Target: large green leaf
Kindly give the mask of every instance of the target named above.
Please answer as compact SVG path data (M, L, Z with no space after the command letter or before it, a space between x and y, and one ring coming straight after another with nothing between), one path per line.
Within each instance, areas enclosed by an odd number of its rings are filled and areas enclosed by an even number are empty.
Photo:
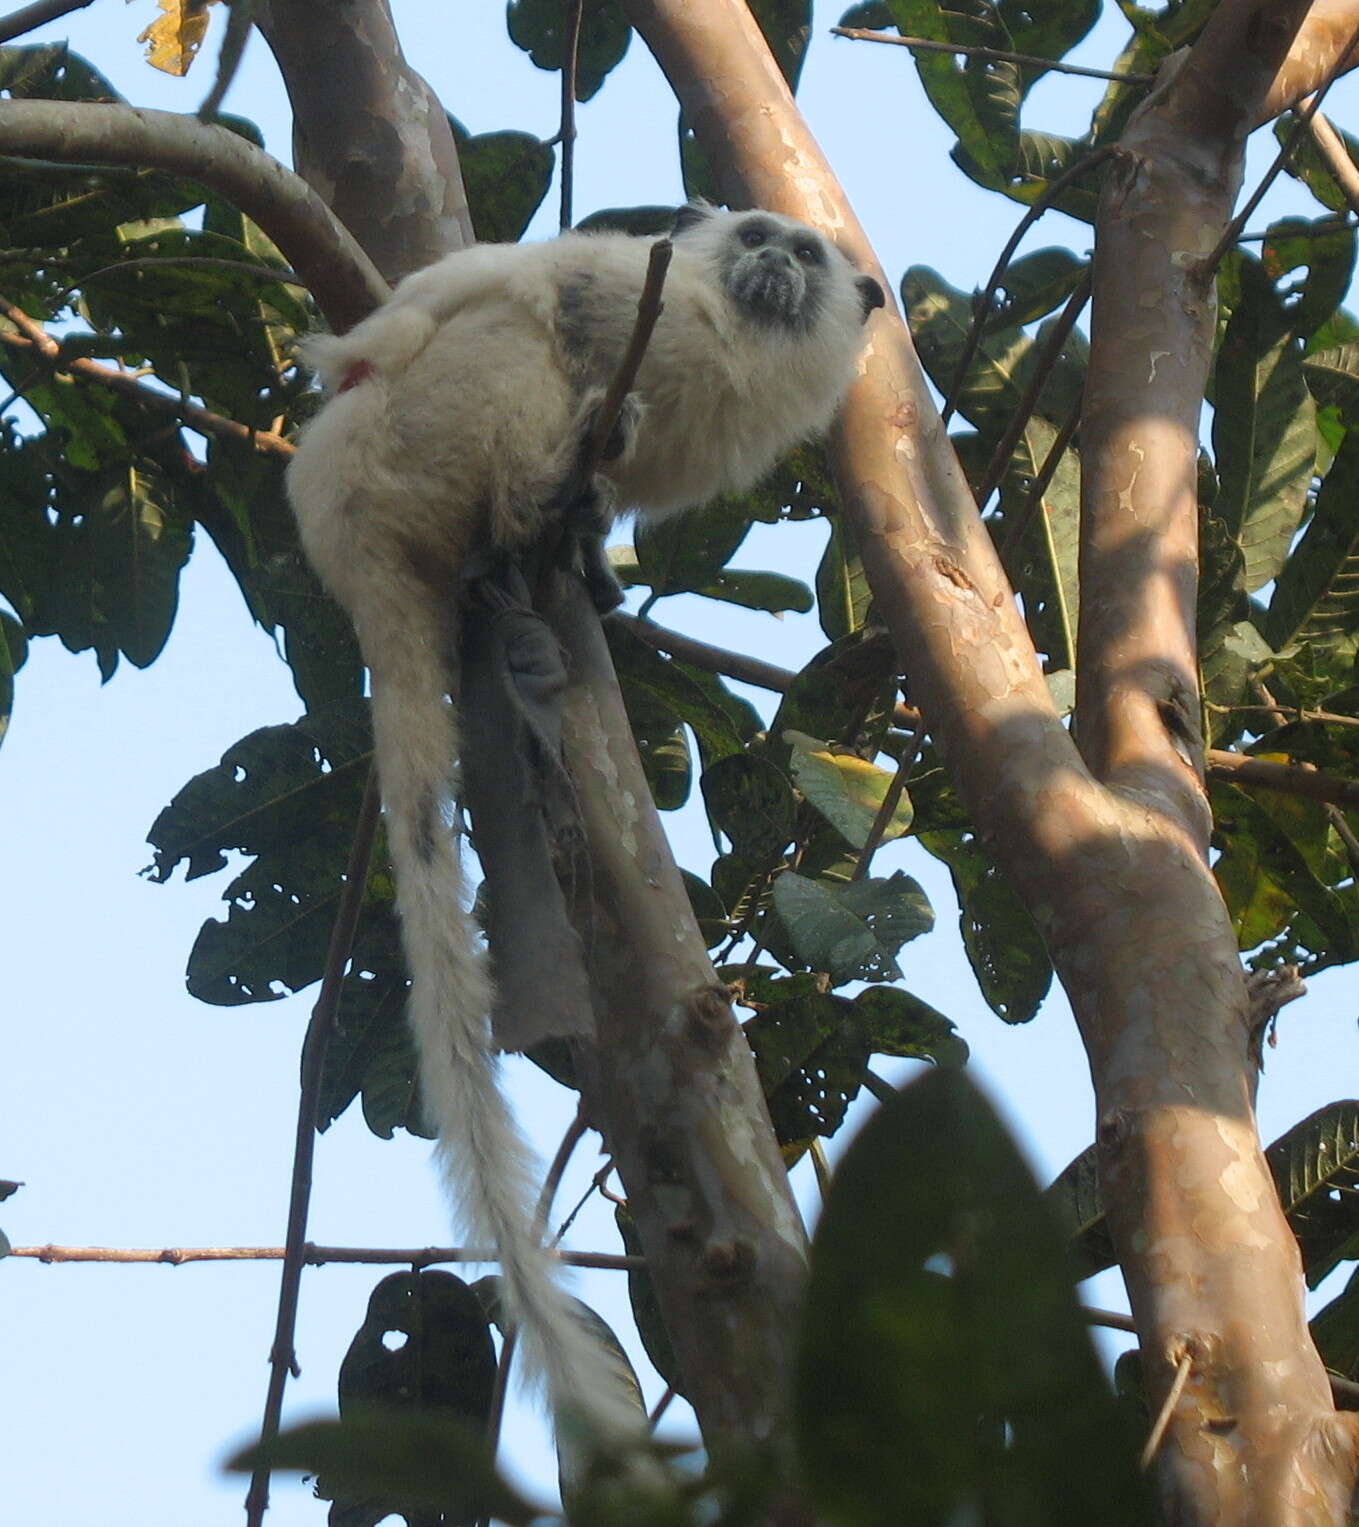
M876 820L894 777L893 771L884 770L853 753L835 752L823 741L791 729L783 735L792 750L791 763L794 781L805 798L855 849L863 847ZM886 842L907 832L912 822L910 801L903 791L880 840Z
M253 1445L234 1456L226 1467L246 1473L263 1463L274 1469L324 1476L328 1487L348 1499L383 1501L410 1520L428 1521L431 1513L441 1513L458 1522L489 1516L515 1527L526 1527L541 1514L498 1475L482 1434L443 1412L382 1406L358 1412L339 1421L312 1421L285 1429L272 1443Z
M1118 1426L1114 1403L1074 1297L1060 1242L1031 1177L992 1109L959 1071L929 1071L881 1109L848 1149L836 1173L815 1237L797 1380L796 1425L801 1458L822 1514L840 1527L882 1527L887 1521L934 1527L977 1521L1007 1527L1145 1527L1154 1519Z
M1277 649L1299 640L1352 650L1359 634L1359 516L1354 509L1359 500L1359 432L1350 431L1323 482L1309 525L1279 574L1267 617L1267 635Z
M1340 1261L1359 1256L1359 1213L1354 1189L1359 1185L1359 1102L1344 1100L1326 1106L1299 1122L1271 1145L1264 1153L1286 1216L1299 1244L1308 1285L1315 1288ZM1097 1147L1091 1144L1060 1173L1046 1193L1068 1237L1083 1279L1117 1262L1107 1227L1099 1184Z
M834 985L851 980L875 981L900 979L901 973L894 957L903 943L931 929L934 918L927 899L915 881L898 870L888 879L865 879L839 888L789 871L780 875L774 883L773 902L802 960L810 967L828 972Z
M921 359L934 385L947 396L953 386L974 315L973 301L926 266L912 266L902 280L902 300ZM1012 418L1020 401L1022 389L1015 379L1021 360L1033 343L1022 332L1013 329L983 337L956 397L960 414L981 431L1000 431Z
M928 851L948 865L961 908L960 920L966 951L988 1006L1008 1023L1024 1023L1034 1017L1051 983L1052 967L1045 948L1028 912L972 834L961 831L932 831L919 834L919 840Z
M577 64L576 100L587 101L598 91L608 73L623 59L631 37L631 29L619 0L584 0ZM538 68L560 72L566 59L568 37L567 26L570 9L558 0L508 0L507 23L510 39L528 53Z
M745 1026L777 1136L784 1145L835 1134L861 1088L870 1057L875 1053L930 1061L944 1065L963 1065L969 1051L949 1020L915 996L891 986L870 986L852 1000L809 988L807 975L767 982L760 995L766 1004Z
M1229 319L1215 366L1213 445L1220 485L1215 510L1242 546L1246 590L1255 591L1278 575L1303 515L1316 452L1314 406L1303 377L1301 347L1291 333L1287 315L1273 289L1255 262L1244 262L1241 298Z
M1006 185L1013 163L1022 91L1020 67L1008 62L919 50L913 57L928 99L958 137L959 163L981 184L996 190ZM1013 41L997 8L984 0L955 0L947 7L936 0L888 0L892 17L903 34L935 40L1013 51Z
M479 242L518 242L550 189L556 160L553 147L527 132L508 130L471 136L456 119L449 117L475 234Z

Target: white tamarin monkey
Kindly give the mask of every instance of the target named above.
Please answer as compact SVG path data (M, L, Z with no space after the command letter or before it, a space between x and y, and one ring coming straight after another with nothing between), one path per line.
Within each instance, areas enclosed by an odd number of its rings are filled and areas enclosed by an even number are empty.
M403 280L387 303L343 337L317 337L304 351L334 394L303 433L286 480L305 549L321 578L352 617L371 676L375 745L412 989L407 1010L417 1049L420 1086L450 1191L474 1244L498 1247L508 1309L553 1400L611 1429L632 1426L604 1396L600 1349L572 1312L534 1230L532 1164L498 1088L489 1021L492 993L463 901L459 850L443 816L456 754L456 614L462 574L474 549L522 549L543 529L578 458L583 435L630 337L650 255L647 239L604 233L567 235L536 245L480 245L451 255ZM650 519L751 487L793 444L827 427L854 371L864 320L884 300L881 289L815 230L770 212L726 213L691 204L677 215L662 310L637 376L619 454L599 467L604 493Z

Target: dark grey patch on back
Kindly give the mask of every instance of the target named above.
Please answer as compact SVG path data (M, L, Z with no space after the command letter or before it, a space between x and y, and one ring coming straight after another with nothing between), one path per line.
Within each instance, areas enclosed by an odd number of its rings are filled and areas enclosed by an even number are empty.
M567 277L559 283L557 293L556 325L557 333L567 365L575 374L584 375L590 371L596 336L599 332L598 313L599 300L597 283L592 275L584 273Z

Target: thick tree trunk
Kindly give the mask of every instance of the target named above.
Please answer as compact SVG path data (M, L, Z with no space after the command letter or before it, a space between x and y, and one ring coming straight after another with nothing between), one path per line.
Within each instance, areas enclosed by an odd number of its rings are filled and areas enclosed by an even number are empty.
M1335 60L1346 39L1334 6L1291 48L1307 5L1224 2L1202 42L1132 134L1109 195L1124 197L1116 255L1100 254L1090 391L1097 417L1082 432L1088 484L1083 562L1081 756L1053 710L1030 639L932 404L901 321L882 315L834 444L843 508L924 715L983 838L1014 881L1044 935L1077 1014L1096 1086L1109 1213L1130 1290L1155 1407L1184 1355L1193 1363L1158 1461L1169 1520L1201 1527L1299 1527L1344 1521L1355 1480L1354 1429L1335 1413L1304 1321L1299 1260L1257 1144L1245 987L1231 927L1205 860L1208 823L1196 722L1194 449L1211 329L1211 273L1198 268L1222 231L1236 187L1243 138L1273 99L1316 87L1319 66ZM731 200L772 207L822 225L865 265L872 254L742 0L626 0L630 17L658 56ZM1139 225L1130 198L1148 192L1141 215L1161 220ZM1165 166L1151 146L1180 138Z

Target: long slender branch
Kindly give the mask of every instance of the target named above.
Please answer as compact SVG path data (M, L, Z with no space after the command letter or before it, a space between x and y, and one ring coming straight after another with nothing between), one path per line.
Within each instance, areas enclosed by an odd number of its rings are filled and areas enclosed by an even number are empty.
M583 16L584 0L570 0L565 55L562 66L559 142L561 149L559 228L563 233L571 228L573 221L574 166L576 138L575 112L579 49Z
M1340 776L1261 759L1221 749L1209 749L1205 757L1209 776L1226 782L1309 798L1344 806L1359 807L1359 783ZM645 620L617 612L611 619L624 624L648 645L705 671L780 693L786 692L796 675L790 670L709 644ZM919 725L920 713L914 707L898 706L896 718L901 724L914 728ZM1321 714L1308 712L1303 719L1318 720ZM1354 723L1353 718L1331 717L1327 712L1324 717Z
M1057 321L1047 336L1034 364L1033 373L994 452L977 495L978 507L984 508L992 493L1003 478L1016 444L1027 426L1041 394L1079 317L1090 297L1092 278L1092 271L1088 266L1081 280L1073 291Z
M981 340L985 323L1004 275L1020 244L1030 229L1054 204L1061 193L1102 163L1115 152L1115 145L1105 145L1085 157L1052 182L1021 218L998 256L985 288L974 303L974 316L940 417L947 424L955 410L957 397Z
M236 1261L281 1261L287 1252L283 1246L127 1248L49 1244L13 1247L8 1255L45 1263L107 1263L181 1266L190 1263ZM417 1269L442 1264L494 1264L499 1254L492 1248L461 1247L369 1248L334 1246L303 1242L301 1256L303 1264L317 1267L329 1264L404 1265ZM560 1249L553 1253L563 1264L590 1269L633 1271L643 1269L646 1261L642 1257L610 1253Z
M339 908L332 928L320 992L304 1037L288 1220L275 1333L270 1355L270 1374L259 1441L264 1454L278 1435L286 1377L296 1370L294 1339L310 1199L318 1110L326 1053L335 1028L344 977L363 902L380 805L376 771L370 770L354 831ZM247 1527L259 1527L268 1505L270 1466L262 1462L253 1470L246 1500Z
M352 326L385 298L389 290L375 266L323 201L306 182L244 138L223 127L173 113L139 109L119 104L9 99L0 102L0 153L69 163L145 167L183 175L224 196L259 224L278 246L312 292L331 325L338 330Z
M1340 135L1326 116L1318 112L1308 119L1308 127L1315 145L1352 210L1359 214L1359 168L1351 157Z
M86 357L63 357L61 344L37 322L15 305L0 296L0 310L21 332L0 332L0 344L36 355L46 366L119 393L153 412L164 414L205 435L236 441L264 454L287 460L295 453L293 444L275 433L255 429L147 385L130 374Z
M84 8L91 4L93 0L35 0L35 2L0 18L0 44L7 43L24 34L74 11Z
M1145 86L1151 83L1152 75L1111 72L1070 64L1040 56L976 45L970 45L911 36L896 36L867 29L838 27L830 28L832 35L849 39L900 46L916 50L955 54L1040 68L1045 71Z

